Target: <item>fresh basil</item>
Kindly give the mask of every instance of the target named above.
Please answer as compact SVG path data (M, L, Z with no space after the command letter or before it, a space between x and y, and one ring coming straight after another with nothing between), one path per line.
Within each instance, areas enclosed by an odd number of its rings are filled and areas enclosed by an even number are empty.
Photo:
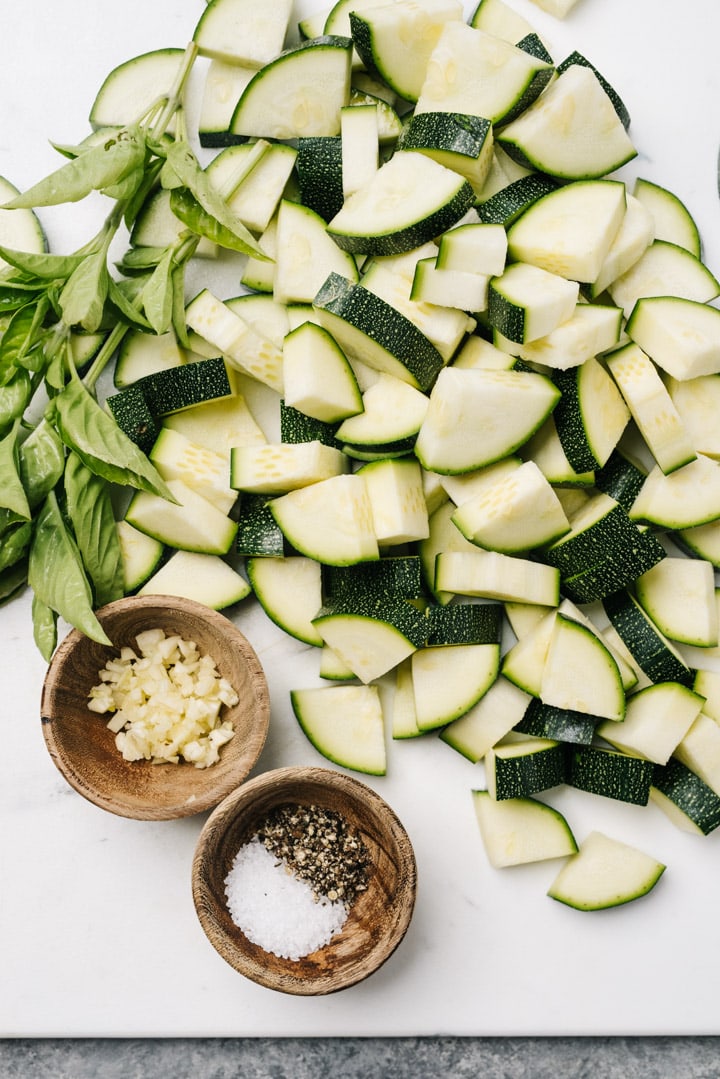
M56 413L59 432L65 444L77 454L89 470L108 481L152 492L170 500L174 500L164 481L147 457L124 433L110 414L102 408L76 375L54 399L53 403Z
M31 512L27 497L19 472L19 461L18 438L20 422L19 417L15 422L9 433L0 440L0 506L9 510L21 517L30 520Z
M109 486L88 469L76 454L72 453L68 456L64 477L67 510L84 564L93 585L96 605L103 605L121 597L124 593L122 557L110 494Z
M36 521L28 562L28 581L38 602L61 616L64 620L78 628L92 639L104 644L111 644L94 613L91 589L85 572L77 545L66 524L54 492L50 492L42 506Z

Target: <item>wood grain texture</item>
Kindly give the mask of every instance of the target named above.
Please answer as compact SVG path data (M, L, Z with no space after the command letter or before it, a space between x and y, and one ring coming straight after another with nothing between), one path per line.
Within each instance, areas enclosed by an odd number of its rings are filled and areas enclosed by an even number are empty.
M288 767L267 772L249 781L224 800L209 817L198 840L192 867L193 896L199 920L211 944L234 969L263 986L289 994L318 995L333 993L362 981L380 967L397 948L409 927L415 902L417 870L413 849L406 831L390 806L365 784L342 773L320 767ZM343 929L326 946L298 960L283 959L252 943L233 922L227 906L224 882L238 849L253 836L262 820L278 805L312 805L340 813L365 843L371 856L368 886L351 907Z
M96 615L116 649L101 645L73 629L59 645L48 668L41 697L42 730L50 756L69 784L92 803L117 815L141 820L167 820L193 815L211 809L246 779L261 754L268 730L270 714L269 696L265 675L257 655L243 634L223 615L193 601L173 597L151 596L121 599L100 609ZM116 747L114 734L108 729L104 718L88 709L88 694L109 657L124 646L134 647L137 632L160 627L167 635L176 633L195 642L201 653L213 656L220 674L227 678L240 696L238 705L223 710L222 717L232 721L236 734L220 751L220 761L202 770L188 763L154 764L149 761L125 761Z

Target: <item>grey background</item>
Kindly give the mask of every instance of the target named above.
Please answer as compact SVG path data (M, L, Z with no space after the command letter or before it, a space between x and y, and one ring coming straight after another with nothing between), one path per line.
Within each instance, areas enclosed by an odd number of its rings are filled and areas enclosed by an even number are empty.
M360 1079L426 1079L482 1077L486 1079L678 1079L720 1079L720 1037L651 1038L467 1038L225 1039L11 1040L0 1042L0 1076L4 1079L142 1079L168 1076L174 1079Z

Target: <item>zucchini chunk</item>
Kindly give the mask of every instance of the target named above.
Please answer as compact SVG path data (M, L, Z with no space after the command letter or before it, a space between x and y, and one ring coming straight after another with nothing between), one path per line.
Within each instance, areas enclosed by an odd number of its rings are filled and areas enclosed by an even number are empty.
M252 590L269 618L289 635L308 644L319 647L324 643L312 621L322 604L321 566L318 562L303 556L292 556L283 558L256 557L247 559L246 568Z
M140 491L133 495L124 518L132 526L167 545L179 549L211 554L223 555L229 553L235 538L237 527L235 522L200 494L179 480L169 480L166 484L177 502L172 502L148 492Z
M379 558L379 551L372 521L372 508L364 479L355 473L333 477L277 497L270 504L270 510L288 542L295 550L330 565L346 565Z
M430 54L415 112L416 115L431 112L461 113L483 117L494 125L506 125L535 101L550 81L555 71L552 64L492 34L460 22L447 22Z
M378 690L376 686L333 686L319 688L291 690L290 697L293 710L301 728L310 742L324 757L345 768L367 774L383 776L386 772L386 756L384 718Z
M655 768L650 798L679 829L695 835L708 835L720 825L720 797L686 766L672 757L665 766Z
M279 54L283 46L292 10L292 0L274 0L271 4L260 6L253 0L210 0L200 17L192 34L200 55L226 62L258 69Z
M544 704L614 720L621 720L625 713L625 694L618 666L612 654L599 637L586 626L558 613L553 623L540 685L540 697Z
M346 37L324 36L304 41L281 53L260 68L250 81L238 101L229 126L234 136L285 139L339 135L341 127L341 110L349 101L352 49L352 42Z
M252 592L248 581L220 556L198 552L180 550L175 552L138 590L138 595L170 595L192 599L216 610L223 610L246 598Z
M657 883L665 868L663 864L648 854L595 830L580 843L579 851L568 860L552 883L547 893L550 897L576 909L586 911L615 907L641 897L649 892Z
M647 445L664 474L668 474L695 459L697 455L691 438L656 367L638 345L631 343L607 356L607 367L621 392L636 424Z
M136 529L126 520L122 519L116 522L117 535L120 546L123 571L124 591L126 595L135 591L154 573L163 558L165 547L162 542Z
M330 274L337 273L352 281L358 281L357 267L353 256L340 249L327 233L325 223L321 216L309 208L287 200L282 200L279 207L277 221L277 249L273 282L273 298L280 303L311 303Z
M445 591L463 595L510 601L533 603L546 606L556 606L559 599L559 573L555 568L533 561L499 553L475 549L471 552L461 551L444 551L436 556L435 588L441 592Z
M633 194L650 212L655 222L655 238L682 246L700 259L702 253L700 236L696 222L686 206L675 194L655 183L643 178L639 177L635 180Z
M558 786L566 781L566 748L557 741L516 735L513 739L496 744L485 756L484 760L489 796L497 801L527 797L538 792Z
M338 245L346 251L380 255L389 255L411 250L433 239L458 222L472 205L475 196L471 184L462 176L424 154L411 150L399 150L375 172L371 179L346 199L341 209L328 223L328 231Z
M351 10L349 18L352 37L357 52L369 72L392 88L399 97L411 102L416 102L420 93L430 55L444 25L449 21L461 21L463 17L462 5L456 0L426 0L421 4L408 0L399 0L371 9L365 7Z
M569 856L577 851L577 844L565 818L559 811L536 799L528 798L509 799L498 801L492 798L487 790L474 790L472 794L473 804L485 851L492 866L498 868Z
M458 369L451 367L441 370L430 395L430 403L415 443L415 453L425 469L447 475L471 472L511 455L530 438L556 406L560 392L549 379L536 373L515 371Z
M340 348L328 332L315 323L308 321L300 324L285 337L283 348L283 379L285 404L323 422L336 423L363 412L363 401L355 374Z
M626 198L625 185L618 181L602 179L574 182L558 188L534 202L508 229L508 254L511 259L532 264L548 271L578 282L591 283L595 281L626 214Z
M524 344L545 336L573 315L578 299L579 285L558 275L529 263L515 262L507 267L501 275L491 278L488 287L488 303L487 318L492 327L511 341Z
M610 621L635 662L651 682L669 681L692 687L694 674L671 642L666 638L645 613L637 599L628 592L617 592L604 598L603 605Z
M565 180L598 179L619 168L636 156L637 152L610 100L593 70L581 65L572 65L551 82L540 97L496 136L509 155L528 167Z
M594 745L576 745L569 748L568 757L567 780L569 785L584 791L631 804L644 805L648 803L654 768L653 762Z
M671 755L702 711L704 701L700 694L686 686L675 682L662 682L646 687L628 698L626 713L622 723L604 721L597 726L597 734L615 748L630 755L638 755L657 764L666 764Z
M718 642L718 614L716 602L714 568L709 561L668 556L637 579L634 591L643 608L666 637L674 641L703 648L714 647Z
M459 718L448 724L440 733L440 739L473 763L478 763L499 742L504 739L522 718L531 700L529 695L500 675L496 679L477 703Z

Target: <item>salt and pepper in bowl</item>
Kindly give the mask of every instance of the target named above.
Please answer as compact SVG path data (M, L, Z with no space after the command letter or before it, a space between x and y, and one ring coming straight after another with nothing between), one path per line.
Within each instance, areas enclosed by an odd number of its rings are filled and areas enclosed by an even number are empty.
M378 969L398 947L410 924L416 893L416 863L409 837L393 810L376 792L355 778L330 769L314 767L285 767L259 775L232 792L210 815L199 837L192 866L192 890L198 918L212 946L234 969L262 986L294 995L323 995L355 985Z

